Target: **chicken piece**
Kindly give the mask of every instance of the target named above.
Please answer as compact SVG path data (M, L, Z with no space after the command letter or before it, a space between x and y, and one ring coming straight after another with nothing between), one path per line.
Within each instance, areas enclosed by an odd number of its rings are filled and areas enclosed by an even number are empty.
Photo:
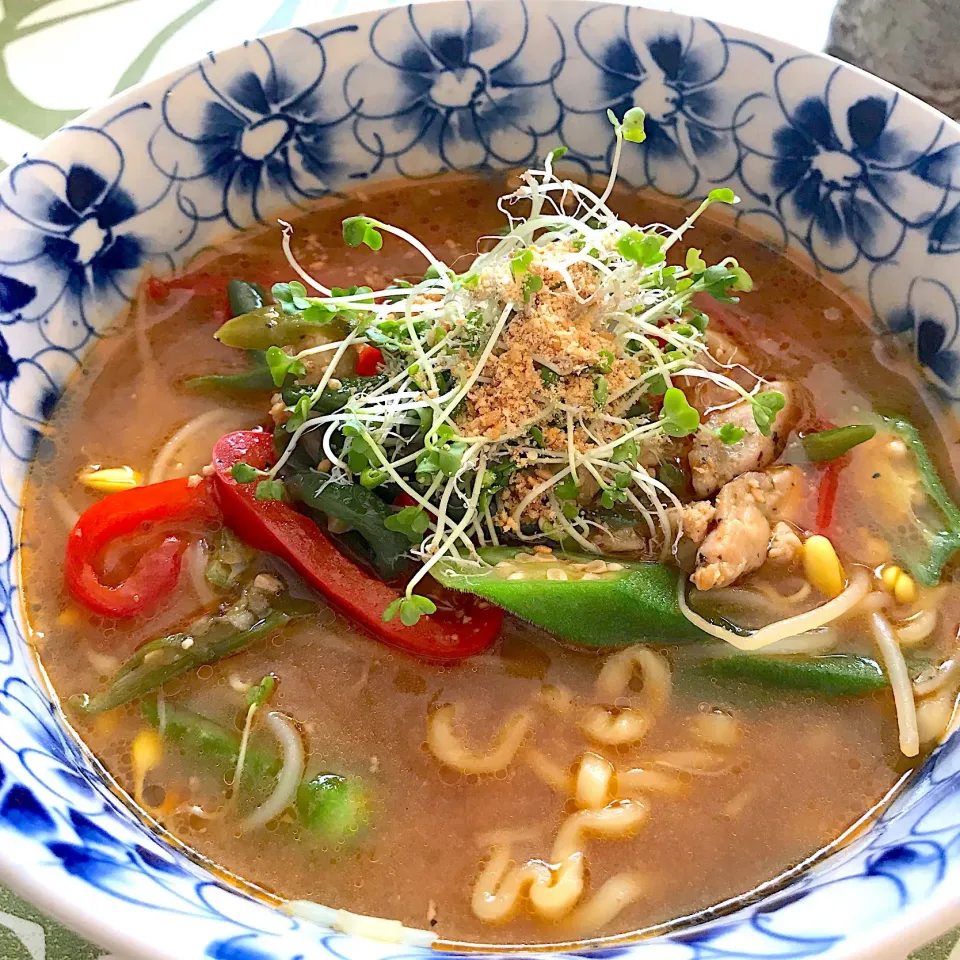
M694 501L683 506L680 519L683 535L698 547L705 539L711 523L715 517L716 509L709 501Z
M764 563L771 540L771 524L781 519L797 499L801 480L797 467L785 467L764 473L752 472L745 474L726 484L717 496L715 517L716 525L703 542L697 554L697 566L690 579L699 590L706 590L730 585L743 575L757 569Z
M750 471L762 470L776 460L782 452L789 434L798 424L804 411L804 399L802 389L790 381L772 381L764 390L781 392L785 399L785 406L775 417L769 436L761 434L755 422L752 403L745 399L726 409L715 411L707 415L694 439L688 458L694 490L699 497L709 497L730 481ZM744 436L735 443L725 444L715 433L726 422L745 430Z
M789 567L798 559L802 546L802 542L794 530L786 522L778 521L773 528L767 551L767 560L779 566Z

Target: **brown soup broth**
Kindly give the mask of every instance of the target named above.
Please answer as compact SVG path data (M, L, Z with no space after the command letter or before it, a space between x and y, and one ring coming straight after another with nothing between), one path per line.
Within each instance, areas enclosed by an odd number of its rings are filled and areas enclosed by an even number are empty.
M161 817L166 828L203 855L268 890L432 929L444 938L482 942L538 943L569 939L569 930L521 915L502 927L482 924L470 910L471 891L492 839L509 840L513 858L545 857L570 804L521 761L495 777L464 776L441 766L425 748L426 719L434 705L457 702L467 742L487 744L514 710L531 706L545 683L562 687L588 702L603 656L568 650L536 630L511 621L495 650L462 664L442 666L419 661L362 637L330 609L324 609L235 657L168 684L165 697L240 730L244 702L230 681L255 682L272 671L279 677L275 705L298 721L309 745L312 767L360 775L369 783L372 808L369 830L345 847L327 848L287 819L260 833L243 834L223 799L226 783L214 782L173 750L147 776L144 800L156 807L173 796L181 810ZM833 701L763 692L675 676L673 700L650 734L635 747L606 753L620 767L696 746L696 717L721 708L736 718L740 734L721 772L706 777L682 772L679 794L651 794L649 822L631 839L586 841L590 891L624 869L642 878L646 894L594 934L615 934L664 922L749 890L820 850L884 796L908 765L897 751L897 726L891 698L887 694ZM215 343L220 299L172 291L164 303L145 302L88 356L40 443L26 498L22 551L27 610L44 666L61 698L97 688L138 642L169 632L210 602L184 573L179 591L150 620L117 626L88 615L71 603L62 586L62 558L71 515L98 499L75 482L77 472L90 464L129 465L147 474L158 451L183 423L218 408L218 401L186 393L180 383L190 375L243 369L243 354ZM733 318L749 317L750 341L774 359L777 371L807 387L821 416L844 423L876 401L913 417L942 456L936 428L904 367L878 372L868 332L852 307L797 265L709 217L686 239L716 261L730 253L749 269L757 285ZM379 285L423 271L420 255L392 237L379 254L346 248L340 240L342 218L362 212L404 226L452 264L503 225L495 206L503 182L450 178L419 185L401 184L323 204L297 221L294 247L306 268L327 283ZM82 737L124 788L132 790L130 743L144 723L136 704L76 725ZM269 282L290 277L273 227L202 265L205 272ZM192 454L180 454L183 476L198 468L218 434L266 422L264 396L212 415ZM533 734L537 750L564 769L584 753L584 738L570 718L545 713ZM841 488L837 547L854 552L871 507L846 479ZM679 222L679 209L621 190L614 206L628 220ZM956 624L958 603L950 587L942 600L943 624ZM677 646L664 651L676 669L694 652ZM210 816L185 810L188 801ZM953 638L946 625L940 645Z

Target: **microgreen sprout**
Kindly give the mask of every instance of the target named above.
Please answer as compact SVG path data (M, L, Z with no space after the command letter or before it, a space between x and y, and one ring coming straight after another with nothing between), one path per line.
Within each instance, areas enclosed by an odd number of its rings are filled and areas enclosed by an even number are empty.
M698 294L729 302L752 288L752 280L732 256L711 264L700 249L688 248L682 263L667 263L668 252L711 204L738 202L731 190L715 188L678 228L626 223L608 207L623 149L645 138L643 110L631 107L620 120L610 112L615 139L609 179L602 194L553 175L565 148L549 151L542 168L522 174L519 187L499 202L508 223L458 275L409 232L364 215L343 220L343 239L350 246L380 250L388 233L416 250L428 264L420 282L395 280L382 289L328 287L310 276L292 257L289 226L284 229L284 252L298 279L274 286L273 295L281 312L346 332L335 342L298 347L271 346L264 357L275 385L285 391L287 446L269 472L238 464L232 469L238 483L255 483L258 499L286 499L286 472L299 470L306 451L332 480L403 493L407 503L383 520L386 529L403 534L422 565L383 616L410 625L436 610L432 601L416 592L418 583L443 556L480 562L476 547L499 543L502 535L521 540L557 539L597 553L594 534L605 526L591 508L623 508L643 517L667 551L676 539L668 508L680 506L676 493L687 485L662 466L654 478L641 463L656 462L663 437L688 437L700 430L700 415L674 383L707 380L729 392L731 400L749 397L758 429L769 431L784 398L776 392L750 393L711 364L705 365L707 314L692 304ZM534 351L509 354L516 326L529 322L550 326L581 308L591 332L590 349L569 357ZM501 430L487 429L479 412L501 404L500 394L477 400L503 366L539 385L524 381L522 411ZM357 384L331 384L358 345L375 345L382 354L382 372ZM326 368L318 382L303 383L308 359L322 356ZM743 429L725 423L716 433L724 443L737 442ZM598 490L588 503L583 492Z
M745 433L745 429L729 422L723 424L715 431L716 435L724 444L731 445L736 443L744 437Z
M349 246L354 247L365 245L376 252L381 249L383 244L382 234L375 227L376 222L364 216L355 216L344 220L342 226L344 242Z

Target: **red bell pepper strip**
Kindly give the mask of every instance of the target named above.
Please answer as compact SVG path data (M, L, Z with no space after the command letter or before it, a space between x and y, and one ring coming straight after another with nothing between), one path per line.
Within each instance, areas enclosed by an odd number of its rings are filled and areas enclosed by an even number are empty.
M124 619L146 612L175 587L179 576L184 540L172 534L142 555L129 575L115 587L103 583L94 564L97 555L112 541L141 532L145 525L181 522L185 520L216 521L221 516L209 480L192 487L186 477L115 493L93 505L82 514L68 537L65 562L65 575L67 587L76 600L92 611L106 617Z
M817 533L826 535L832 524L839 483L839 475L841 470L846 464L846 458L840 458L828 463L823 469L818 492L815 524Z
M371 577L367 572L339 551L314 522L285 502L255 499L256 483L239 484L232 478L231 467L239 461L262 470L275 460L273 440L269 434L245 431L224 435L214 447L213 460L218 495L226 523L249 545L281 557L295 567L312 586L379 640L413 654L432 659L458 659L480 653L492 645L501 630L503 611L485 602L449 591L432 581L423 590L437 605L437 612L421 619L413 626L404 626L398 619L385 623L381 617L388 605L402 595L396 588Z
M378 374L384 365L384 359L380 350L374 346L366 345L360 349L356 367L356 376L374 376Z

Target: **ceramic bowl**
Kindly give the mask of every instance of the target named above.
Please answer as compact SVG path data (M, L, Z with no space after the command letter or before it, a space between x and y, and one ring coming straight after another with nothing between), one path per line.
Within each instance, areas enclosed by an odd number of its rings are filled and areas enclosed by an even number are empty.
M741 195L740 222L804 253L820 270L870 304L877 336L906 339L940 403L960 400L960 127L905 93L836 61L700 19L594 2L445 0L291 29L214 55L161 80L131 89L58 132L0 177L0 584L0 877L56 917L123 955L164 960L369 960L427 955L425 948L371 941L295 919L231 886L159 838L113 791L61 721L29 655L20 608L17 530L22 485L40 431L66 381L109 322L126 308L144 270L174 271L201 248L271 218L277 211L373 180L526 164L562 144L582 174L606 172L614 139L605 112L643 105L648 139L625 153L623 180L690 200L721 184ZM578 949L578 955L668 958L901 956L960 920L960 737L941 747L883 815L839 852L778 888L638 943L625 940Z

